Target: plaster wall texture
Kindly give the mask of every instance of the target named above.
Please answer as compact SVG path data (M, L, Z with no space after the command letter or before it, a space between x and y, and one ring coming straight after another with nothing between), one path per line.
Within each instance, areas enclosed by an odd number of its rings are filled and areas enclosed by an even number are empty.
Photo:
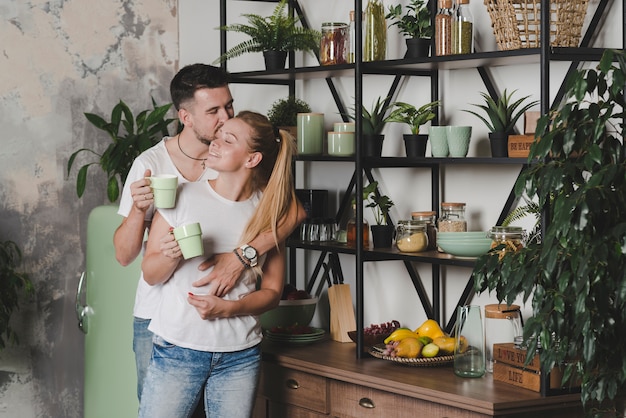
M98 113L108 119L112 107L122 98L133 110L151 108L151 96L160 104L169 102L168 85L178 65L178 5L176 0L131 0L107 2L90 0L0 0L0 123L3 128L0 156L0 239L17 241L24 253L26 270L35 284L36 292L33 298L24 300L21 310L14 316L12 324L19 334L21 344L0 351L0 417L83 417L83 335L75 324L74 299L80 273L84 268L85 233L87 216L93 207L107 203L105 177L92 167L88 180L88 189L81 200L75 193L76 167L68 177L66 170L68 157L82 146L102 152L108 144L108 136L88 123L82 112ZM77 166L91 161L85 152Z

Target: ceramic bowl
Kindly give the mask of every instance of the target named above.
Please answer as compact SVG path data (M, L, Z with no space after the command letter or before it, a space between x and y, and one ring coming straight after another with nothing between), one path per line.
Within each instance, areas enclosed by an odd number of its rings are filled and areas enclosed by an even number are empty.
M446 253L454 256L463 257L476 257L486 253L486 252L490 250L492 241L490 238L484 238L482 239L460 240L457 241L453 240L437 240L437 245Z
M489 232L483 231L474 231L470 232L437 232L437 240L444 240L449 241L453 240L470 239L480 239L487 238Z
M318 300L317 296L312 298L295 300L280 300L279 305L275 308L262 314L260 318L261 325L263 329L271 329L275 327L286 327L296 324L304 326L309 325L315 312Z

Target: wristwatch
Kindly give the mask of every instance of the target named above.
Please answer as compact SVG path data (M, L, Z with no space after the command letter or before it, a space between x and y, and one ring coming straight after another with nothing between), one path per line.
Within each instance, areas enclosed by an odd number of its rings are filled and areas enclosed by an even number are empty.
M249 262L250 267L254 267L257 266L258 262L258 255L257 250L253 247L247 244L245 244L240 247L241 251L242 249L242 254L245 259Z

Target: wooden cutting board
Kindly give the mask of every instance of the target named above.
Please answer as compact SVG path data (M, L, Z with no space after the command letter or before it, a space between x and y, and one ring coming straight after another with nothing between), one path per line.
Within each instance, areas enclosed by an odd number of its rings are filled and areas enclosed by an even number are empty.
M348 337L348 332L356 330L356 324L349 284L335 284L328 288L328 296L330 308L330 333L333 340L340 342L349 342L353 341Z

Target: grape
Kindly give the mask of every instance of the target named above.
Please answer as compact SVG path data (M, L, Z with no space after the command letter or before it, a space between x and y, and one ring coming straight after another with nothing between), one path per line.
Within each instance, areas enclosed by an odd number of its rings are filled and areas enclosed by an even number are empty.
M392 320L392 321L379 324L372 324L368 327L364 328L364 335L387 335L395 330L400 327L400 323L396 320Z

